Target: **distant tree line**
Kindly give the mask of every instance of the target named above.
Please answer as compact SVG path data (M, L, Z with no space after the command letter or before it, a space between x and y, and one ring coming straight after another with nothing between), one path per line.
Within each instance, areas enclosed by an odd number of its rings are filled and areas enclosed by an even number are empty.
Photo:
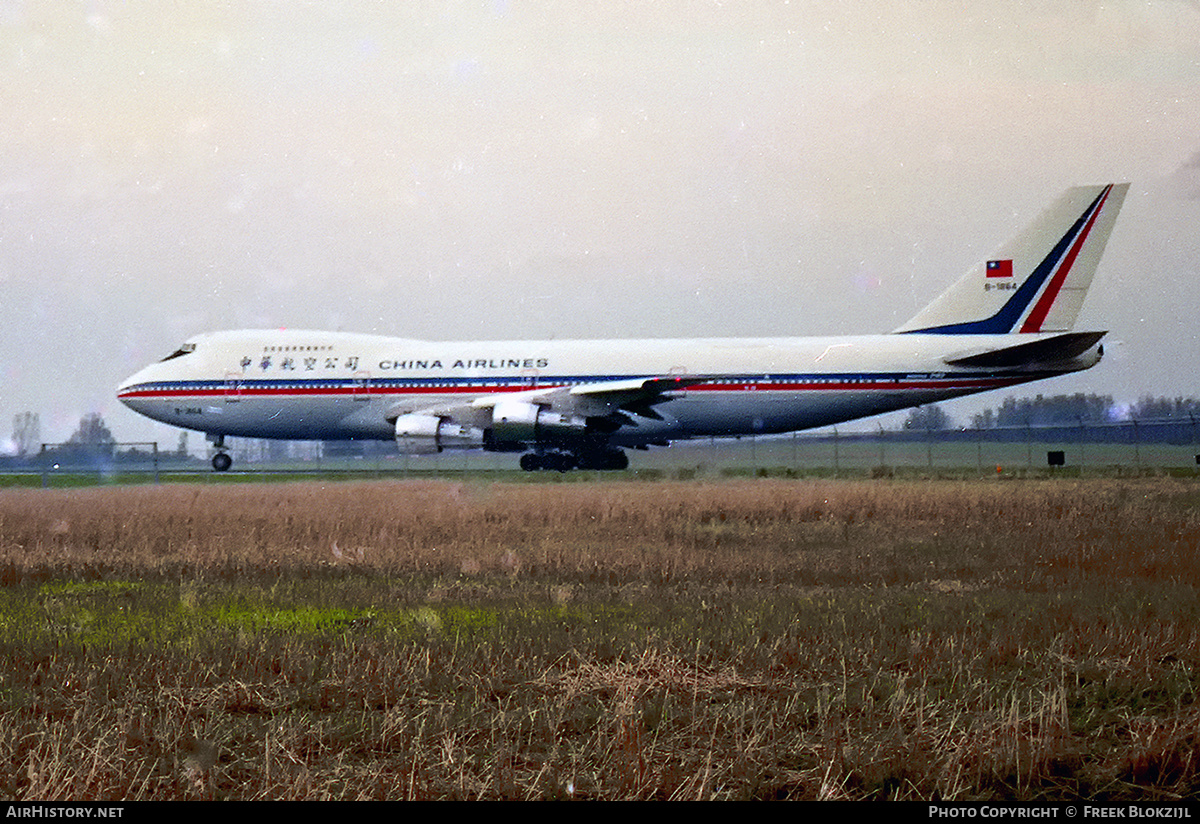
M1078 393L1071 395L1056 395L1047 397L1039 394L1032 398L1007 397L999 408L986 410L972 417L972 428L979 429L1025 426L1057 426L1108 423L1114 420L1115 403L1112 396Z
M1128 407L1117 405L1111 395L1077 393L1072 395L1038 396L1031 398L1007 398L1000 407L972 416L972 428L994 428L998 427L1094 425L1127 421L1150 421L1187 423L1200 417L1200 399L1179 397L1169 398L1146 395Z
M116 440L99 413L89 413L82 418L77 429L67 441L67 445L89 447L101 451L106 450L111 452L115 446Z
M16 455L23 456L36 452L40 445L40 420L38 413L25 412L14 416L13 427L13 443Z
M140 462L148 459L156 452L151 444L132 444L122 450L100 413L89 413L82 417L77 428L64 443L50 445L41 443L40 422L37 413L25 412L15 416L13 421L12 454L0 459L7 463L26 464L30 462L102 464L112 462ZM176 452L158 451L158 457L176 460L190 460L187 448L187 432L180 435Z
M955 428L955 423L949 414L936 404L928 404L911 410L902 425L903 429L909 431L941 431Z
M1135 420L1170 419L1181 421L1190 421L1200 419L1200 399L1177 397L1170 399L1163 397L1156 398L1146 395L1130 408L1128 418Z
M970 429L985 429L1021 427L1092 426L1125 422L1172 422L1180 424L1194 424L1200 421L1200 399L1180 396L1169 398L1146 395L1127 407L1117 404L1111 395L1077 393L1069 395L1037 396L1020 398L1010 396L998 407L972 415ZM935 403L912 409L901 426L905 431L942 431L956 428L956 422Z

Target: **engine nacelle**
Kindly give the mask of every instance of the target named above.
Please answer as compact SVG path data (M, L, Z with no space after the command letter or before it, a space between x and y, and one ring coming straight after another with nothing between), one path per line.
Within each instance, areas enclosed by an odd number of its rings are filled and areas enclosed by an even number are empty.
M483 444L483 432L475 427L463 426L436 416L410 413L398 417L395 422L395 439L400 452L408 454L434 454L449 449L474 449L481 448Z
M515 442L536 443L559 442L571 440L586 433L586 419L580 416L556 413L545 407L521 401L500 401L492 408L492 439L497 442Z

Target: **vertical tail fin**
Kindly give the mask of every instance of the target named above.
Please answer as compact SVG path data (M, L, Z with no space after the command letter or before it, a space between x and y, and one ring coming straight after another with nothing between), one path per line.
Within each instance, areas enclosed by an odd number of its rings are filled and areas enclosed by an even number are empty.
M999 334L1068 331L1073 326L1130 184L1126 183L1070 188L1032 223L1023 232L961 278L952 287L894 332L901 333L976 334Z

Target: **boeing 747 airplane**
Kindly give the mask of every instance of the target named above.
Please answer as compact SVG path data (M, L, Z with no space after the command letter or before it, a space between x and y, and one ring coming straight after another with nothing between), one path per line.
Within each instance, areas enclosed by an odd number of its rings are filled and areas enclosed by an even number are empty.
M968 272L936 300L892 333L841 337L439 342L359 334L293 330L230 331L199 334L120 384L117 397L126 405L151 419L206 433L216 450L211 465L220 472L232 466L225 437L338 440L361 439L395 440L402 453L427 454L463 448L518 453L524 470L623 469L629 465L624 448L644 448L683 439L781 433L822 426L1088 369L1101 359L1103 331L1071 331L1128 188L1128 183L1069 189L1018 236Z

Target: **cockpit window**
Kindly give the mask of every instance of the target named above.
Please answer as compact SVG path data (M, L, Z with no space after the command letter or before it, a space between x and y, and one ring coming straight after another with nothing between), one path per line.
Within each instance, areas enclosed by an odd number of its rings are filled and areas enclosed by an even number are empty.
M184 343L175 351L164 358L159 362L165 362L189 354L195 350L195 343Z

